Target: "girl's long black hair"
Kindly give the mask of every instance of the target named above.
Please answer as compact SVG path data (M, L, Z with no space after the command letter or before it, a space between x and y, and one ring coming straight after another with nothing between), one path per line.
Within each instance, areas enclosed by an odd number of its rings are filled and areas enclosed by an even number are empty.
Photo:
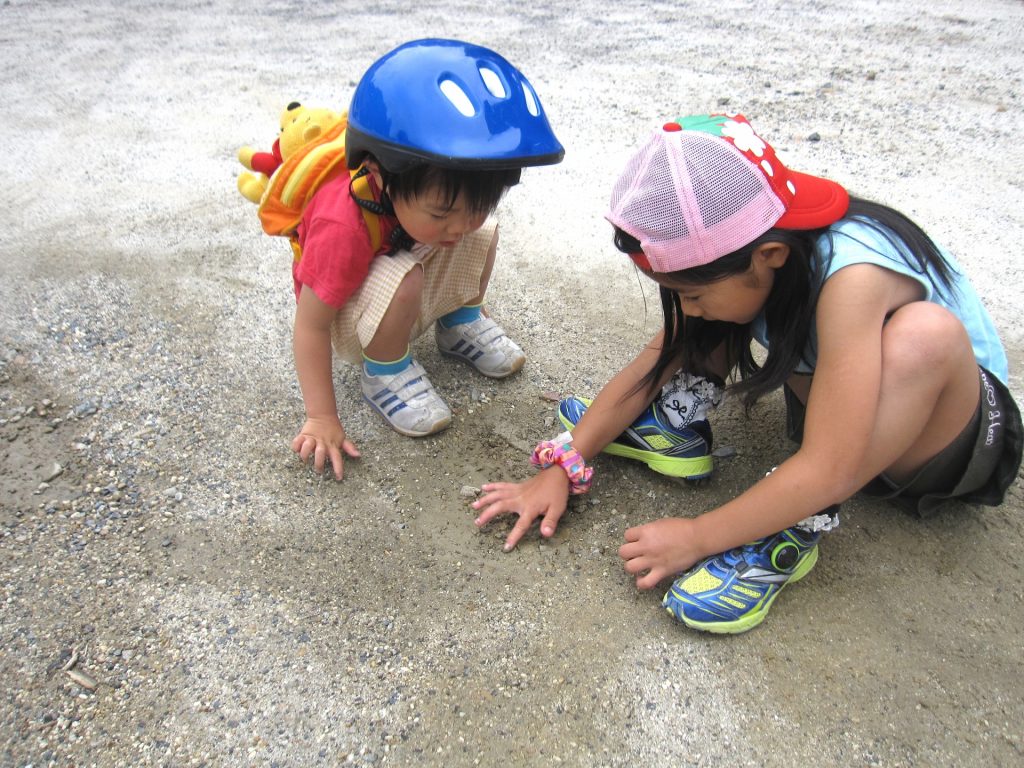
M754 251L763 243L776 242L789 246L789 258L776 272L773 286L763 310L770 347L763 365L753 359L751 326L684 316L677 292L663 287L659 288L664 322L664 344L653 367L638 385L652 393L658 381L673 366L693 374L718 377L708 366L714 352L723 345L729 365L737 374L729 389L741 396L748 410L762 396L782 385L802 360L814 318L821 281L816 271L827 267L834 238L845 236L825 228L810 230L772 229L742 248L705 265L665 274L667 278L694 285L709 284L749 270ZM857 220L873 228L899 248L901 242L909 253L906 259L908 267L932 281L930 268L939 279L936 291L953 291L954 270L922 228L900 212L886 206L851 196L849 208L844 218ZM615 246L624 253L641 252L640 242L616 227ZM828 238L829 252L820 268L814 255L817 241L824 235Z

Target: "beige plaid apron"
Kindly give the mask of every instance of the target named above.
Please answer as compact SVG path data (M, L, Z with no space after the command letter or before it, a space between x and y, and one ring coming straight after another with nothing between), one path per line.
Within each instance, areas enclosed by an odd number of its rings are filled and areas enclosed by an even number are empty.
M367 278L336 316L332 328L333 347L339 358L355 364L362 363L362 350L370 343L402 280L415 265L421 264L425 273L421 312L413 326L411 339L416 339L431 327L438 318L465 305L479 295L481 277L485 268L490 247L496 235L497 223L489 218L480 229L468 234L453 248L435 248L419 253L403 251L391 256L381 255L373 260Z

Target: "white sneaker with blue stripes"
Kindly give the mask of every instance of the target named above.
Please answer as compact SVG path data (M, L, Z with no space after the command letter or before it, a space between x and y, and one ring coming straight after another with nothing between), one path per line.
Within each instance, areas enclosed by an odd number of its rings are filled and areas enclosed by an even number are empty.
M422 366L413 360L409 366L398 374L374 376L367 373L362 367L361 386L364 397L389 423L398 433L414 437L425 436L441 431L451 424L452 412L434 389Z
M507 377L521 369L526 360L523 350L505 334L503 329L490 318L482 315L472 322L458 324L446 329L440 322L435 324L435 333L437 345L441 354L462 360L470 364L485 376L498 379Z

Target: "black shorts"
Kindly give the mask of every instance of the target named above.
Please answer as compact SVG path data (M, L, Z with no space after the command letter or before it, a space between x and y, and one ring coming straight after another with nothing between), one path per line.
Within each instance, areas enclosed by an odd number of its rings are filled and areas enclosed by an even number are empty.
M981 383L981 395L976 413L966 428L946 448L927 463L908 481L898 484L882 473L860 490L867 495L892 500L924 517L932 514L944 503L952 500L996 506L1002 503L1006 491L1016 478L1020 467L1024 440L1020 412L1011 394L1002 382L983 367L979 367ZM787 385L784 387L789 437L798 443L802 441L805 407Z

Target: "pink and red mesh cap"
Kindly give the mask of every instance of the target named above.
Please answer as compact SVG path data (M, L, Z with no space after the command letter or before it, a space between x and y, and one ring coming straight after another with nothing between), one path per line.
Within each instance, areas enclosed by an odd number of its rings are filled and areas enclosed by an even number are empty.
M661 273L673 272L707 264L748 244L773 227L788 229L814 229L832 224L846 213L850 199L845 189L833 181L790 170L778 160L772 147L755 133L743 115L695 115L667 124L633 155L614 187L607 219L640 242L644 254L632 255L640 267Z

